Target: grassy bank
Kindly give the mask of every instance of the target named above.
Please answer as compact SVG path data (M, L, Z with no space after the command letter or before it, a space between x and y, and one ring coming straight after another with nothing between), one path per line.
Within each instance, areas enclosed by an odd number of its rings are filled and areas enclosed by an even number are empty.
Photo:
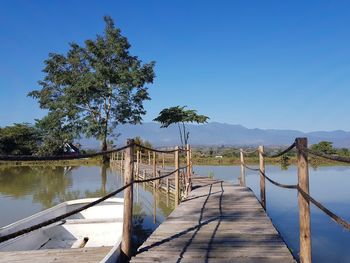
M91 158L87 159L83 159L67 160L47 161L0 161L0 167L3 166L92 166L101 165L102 163L102 159L100 158Z

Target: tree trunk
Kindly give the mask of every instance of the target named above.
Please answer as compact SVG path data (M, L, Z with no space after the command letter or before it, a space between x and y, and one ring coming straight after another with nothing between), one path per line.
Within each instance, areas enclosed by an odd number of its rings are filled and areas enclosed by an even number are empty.
M103 151L107 151L107 137L105 136L102 141L102 146L101 150ZM103 154L102 159L104 164L108 164L109 162L109 156L107 154Z

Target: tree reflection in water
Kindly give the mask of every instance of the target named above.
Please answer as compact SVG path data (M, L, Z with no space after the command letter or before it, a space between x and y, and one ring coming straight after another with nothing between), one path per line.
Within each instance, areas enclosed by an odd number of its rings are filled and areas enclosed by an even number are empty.
M110 167L104 166L87 166L75 167L53 166L20 166L0 167L0 210L3 203L7 207L11 206L11 213L6 217L0 220L0 225L4 225L35 213L39 211L53 206L64 201L89 197L101 197L118 188L124 184L124 180L119 171L113 171ZM153 190L152 184L139 184L133 188L135 197L133 221L133 246L134 252L141 245L154 230L170 213L174 207L174 201L173 196ZM17 211L25 206L26 211L22 213ZM154 216L154 211L156 214L156 223L153 222ZM123 197L123 193L121 193L118 197ZM31 202L34 206L29 206ZM41 207L36 206L40 203Z

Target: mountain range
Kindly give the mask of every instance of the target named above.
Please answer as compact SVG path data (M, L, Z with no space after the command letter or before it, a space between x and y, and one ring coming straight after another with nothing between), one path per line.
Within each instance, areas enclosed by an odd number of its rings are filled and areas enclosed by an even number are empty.
M190 144L196 146L251 146L263 145L272 147L277 146L286 146L291 144L296 137L307 137L310 145L322 141L329 141L333 142L334 147L350 147L350 132L341 130L329 131L318 131L305 133L300 131L294 130L262 129L257 128L253 129L247 128L241 125L213 122L201 125L191 124L185 125L190 134ZM118 126L115 133L121 134L114 143L118 145L124 145L127 139L139 136L144 140L147 140L156 146L172 146L180 144L178 127L175 124L167 128L160 128L159 123L149 122L138 125L132 125L128 124ZM99 148L99 142L94 139L81 138L80 142L84 148L96 149Z

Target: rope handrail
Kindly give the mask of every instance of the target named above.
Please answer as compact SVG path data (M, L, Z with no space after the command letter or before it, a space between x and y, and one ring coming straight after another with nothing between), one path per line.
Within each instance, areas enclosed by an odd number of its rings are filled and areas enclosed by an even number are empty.
M350 230L350 223L345 220L337 215L335 214L320 203L313 198L307 193L304 191L298 186L297 185L297 189L300 194L307 200L313 204L317 207L327 215L333 219L334 221L348 230Z
M267 179L268 181L277 186L282 188L291 189L297 189L298 186L296 185L292 185L282 184L275 181L270 178L262 171L258 168L253 168L248 166L244 164L243 164L245 168L246 168L253 171L259 171L263 177Z
M264 153L263 154L264 157L271 158L276 158L281 156L287 153L293 149L296 145L295 141L294 143L289 146L289 147L282 151L276 154L271 155Z
M177 151L177 149L169 150L162 150L151 148L137 143L133 144L137 147L150 151L160 153L173 153ZM182 148L178 148L179 151L187 151L187 150Z
M43 222L27 228L25 228L10 234L2 236L0 236L0 243L2 243L9 240L22 235L52 224L61 221L66 218L82 211L100 203L123 191L124 190L135 183L143 183L161 179L171 175L181 170L188 168L188 166L184 166L177 169L164 175L163 175L156 177L140 180L135 180L104 196L79 208L76 209L69 212Z
M263 177L269 181L271 183L279 187L289 189L297 189L298 192L307 200L313 204L327 215L332 218L335 222L348 230L350 230L350 223L345 220L328 209L320 203L313 198L307 193L303 190L297 185L288 185L279 183L275 181L270 178L262 171L260 169L252 168L244 164L243 164L247 169L255 171L259 171Z
M255 149L250 151L246 150L243 150L242 148L242 153L247 154L251 154L255 153L259 151L259 149Z
M113 153L121 151L131 146L127 145L125 146L105 151L101 151L99 152L86 154L70 155L50 156L37 156L23 155L19 156L13 155L0 155L0 161L47 161L64 160L81 159L94 157Z
M129 147L133 146L137 146L144 149L155 152L162 153L173 153L177 151L177 150L178 149L170 150L160 150L151 148L138 144L134 142L134 143L117 148L105 151L95 152L97 153L79 154L70 155L48 156L43 156L21 155L0 155L0 161L47 161L70 160L79 159L90 158L105 155L113 153L119 152ZM187 149L179 148L178 150L181 151L187 151Z
M335 155L331 155L315 151L309 148L304 148L300 149L305 153L306 152L312 155L323 158L330 160L346 163L350 163L350 157L347 157Z

